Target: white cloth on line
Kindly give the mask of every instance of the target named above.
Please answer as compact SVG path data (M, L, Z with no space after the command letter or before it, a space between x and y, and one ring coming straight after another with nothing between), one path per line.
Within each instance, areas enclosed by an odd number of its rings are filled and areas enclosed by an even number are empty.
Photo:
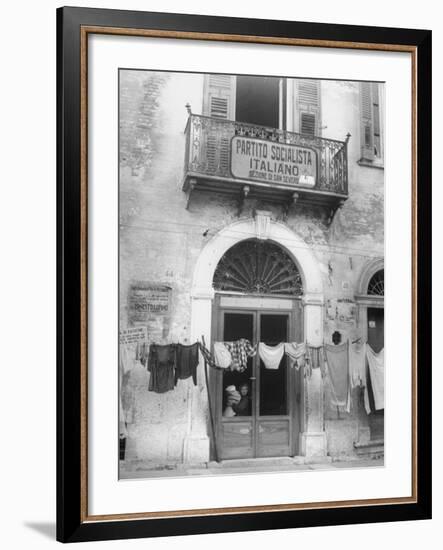
M366 354L368 362L372 389L373 392L375 409L378 410L384 409L384 348L377 355L368 344L366 347Z
M293 342L291 343L284 343L284 349L286 354L289 358L289 363L290 367L294 367L298 370L299 368L304 366L305 362L306 348L306 343L299 343Z
M280 363L283 356L285 347L283 343L281 343L276 346L269 346L264 343L260 342L259 345L259 355L263 362L265 366L265 368L275 370L279 368Z
M366 343L357 342L355 343L350 343L349 350L349 363L351 383L351 388L360 387L366 387Z
M217 366L224 369L229 368L232 363L232 356L230 352L224 344L223 342L214 342L214 356Z

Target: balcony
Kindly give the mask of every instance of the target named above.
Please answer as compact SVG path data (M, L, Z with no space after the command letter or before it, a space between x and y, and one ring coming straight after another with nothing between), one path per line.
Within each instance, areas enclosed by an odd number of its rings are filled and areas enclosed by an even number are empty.
M183 190L188 196L188 206L193 192L200 190L224 193L238 197L240 215L245 197L281 203L285 219L290 208L303 204L323 207L330 222L336 211L348 197L347 142L308 136L292 132L245 123L190 114L185 128L186 142Z

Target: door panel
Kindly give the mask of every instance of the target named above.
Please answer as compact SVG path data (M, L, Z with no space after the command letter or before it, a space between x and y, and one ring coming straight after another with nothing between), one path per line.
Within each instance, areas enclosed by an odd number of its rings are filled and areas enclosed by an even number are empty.
M284 415L288 414L287 398L288 390L288 382L287 361L284 353L277 370L268 368L260 358L260 402L259 413L261 416L272 415ZM270 346L274 346L282 342L287 342L289 315L263 314L260 315L260 341Z
M268 420L259 419L257 423L258 425L258 456L286 456L290 455L290 443L291 445L290 428L291 423L290 419Z
M288 401L289 379L290 374L287 367L287 359L284 353L277 369L271 369L258 357L260 367L259 374L259 401L257 427L257 456L289 456L291 449L291 419L288 415L289 411ZM288 341L289 325L289 314L259 312L259 341L271 346L275 346L280 343ZM263 416L273 416L272 420L263 420Z
M229 421L224 421L222 424L222 438L221 442L222 458L249 458L254 456L253 453L254 447L252 423L250 422L238 422L234 420Z
M221 444L220 454L222 458L246 458L255 456L255 419L252 413L255 409L254 364L254 358L248 358L246 370L242 372L226 370L221 373L221 409L219 413L221 417L219 433ZM223 327L222 336L223 341L235 341L244 338L254 342L256 312L222 312L222 323Z

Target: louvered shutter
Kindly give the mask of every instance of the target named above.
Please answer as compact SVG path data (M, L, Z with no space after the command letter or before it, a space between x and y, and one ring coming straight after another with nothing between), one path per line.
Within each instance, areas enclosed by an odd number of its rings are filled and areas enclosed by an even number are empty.
M203 114L214 118L234 120L235 116L235 77L230 75L215 75L205 75L205 86L203 104Z
M369 161L373 161L374 157L374 138L373 115L373 104L371 83L363 82L360 85L360 103L361 125L361 153L362 159Z
M311 136L319 135L320 115L320 81L304 79L297 81L297 98L298 126L299 132Z
M205 75L205 83L203 105L203 114L214 119L221 119L234 120L235 116L235 77L230 75ZM206 134L206 152L207 168L208 172L221 175L228 175L229 171L229 157L230 139L232 136L226 134L226 128L222 125L215 124Z

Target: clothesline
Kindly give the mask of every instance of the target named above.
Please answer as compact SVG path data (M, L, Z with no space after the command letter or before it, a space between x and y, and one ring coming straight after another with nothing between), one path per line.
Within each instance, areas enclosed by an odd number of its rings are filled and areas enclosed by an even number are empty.
M158 344L136 343L136 358L151 374L147 390L159 393L164 393L175 388L179 379L193 378L194 385L197 385L197 369L200 351L208 366L215 369L242 372L246 371L248 358L258 354L266 369L278 371L284 354L288 359L288 366L297 370L303 368L305 377L311 377L313 369L319 368L323 378L328 374L332 397L332 404L350 411L350 391L357 386L364 390L364 405L368 414L372 412L368 389L368 375L371 382L375 411L384 408L384 350L376 354L369 344L361 342L361 338L336 345L324 343L313 347L310 343L284 342L271 346L263 342L252 345L248 339L242 339L232 342L214 342L213 353L206 348L203 337L202 342L198 341L192 344ZM126 356L121 352L121 358Z

